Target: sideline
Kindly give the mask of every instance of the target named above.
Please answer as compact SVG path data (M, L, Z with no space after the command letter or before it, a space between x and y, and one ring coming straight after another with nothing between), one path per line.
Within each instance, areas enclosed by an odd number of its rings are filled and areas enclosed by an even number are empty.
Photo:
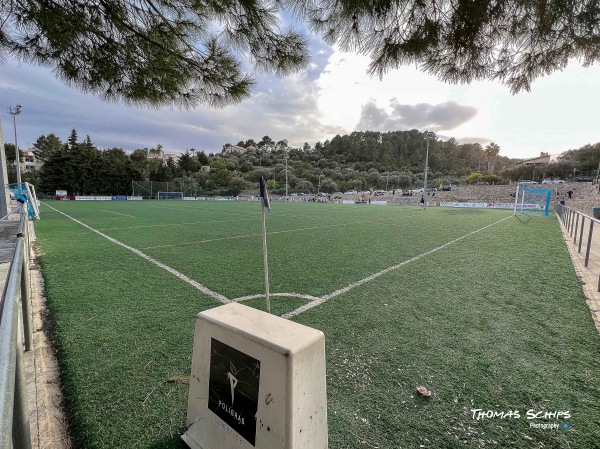
M209 296L224 304L231 302L228 298L212 290L171 267L151 257L139 250L123 243L101 232L65 213L58 210L42 201L42 204L59 213L97 234L118 245L130 251L157 266L165 270Z
M513 214L496 222L464 235L431 250L420 254L412 258L393 266L380 271L340 289L322 297L316 301L311 302L304 305L295 310L285 314L281 317L288 319L298 315L301 313L318 306L332 299L357 287L367 283L391 271L395 270L418 260L445 248L470 236L473 235L513 217Z

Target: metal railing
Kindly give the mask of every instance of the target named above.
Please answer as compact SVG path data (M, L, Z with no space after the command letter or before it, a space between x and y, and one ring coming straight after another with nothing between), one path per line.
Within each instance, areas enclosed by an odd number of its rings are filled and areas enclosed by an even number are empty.
M31 449L31 439L28 406L23 361L24 350L31 351L33 347L30 300L29 295L29 241L27 212L23 209L21 214L15 249L0 305L0 449Z
M582 261L585 268L592 271L594 275L598 276L597 292L600 292L600 235L594 234L594 228L600 228L600 220L589 216L578 211L561 204L556 204L555 210L569 236L572 240L578 253L582 257Z

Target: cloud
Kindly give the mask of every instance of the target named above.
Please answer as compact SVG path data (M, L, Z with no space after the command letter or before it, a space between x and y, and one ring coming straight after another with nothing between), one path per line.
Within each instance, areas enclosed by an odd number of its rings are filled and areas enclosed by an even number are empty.
M256 140L268 135L275 140L288 139L290 144L300 146L305 142L312 143L329 138L346 130L335 124L324 124L324 115L317 104L322 90L316 82L327 65L334 50L319 37L306 33L312 63L305 72L283 78L261 73L253 73L258 83L251 98L239 104L220 109L211 109L201 106L193 110L181 110L174 108L158 108L130 107L120 104L102 102L96 95L83 93L57 79L50 69L9 60L2 64L2 77L0 81L0 98L4 99L2 113L9 105L23 104L23 113L16 119L20 147L31 147L39 136L53 133L63 140L67 139L71 129L75 128L81 140L88 134L99 148L121 147L126 150L162 145L167 151L179 152L191 148L217 153L225 143L233 143L251 138ZM5 141L13 142L12 118L4 112L2 118ZM252 70L252 65L243 58L245 68Z
M311 74L303 74L282 78L271 77L261 80L261 84L270 86L268 90L264 90L246 102L215 112L219 123L218 134L230 136L227 142L235 143L240 140L251 138L260 140L264 135L268 135L274 140L287 139L290 145L300 146L305 142L313 143L346 131L342 127L322 124L322 115L317 103L319 88L307 79Z
M371 130L387 132L396 130L415 129L427 130L435 132L442 130L451 130L471 120L477 113L477 109L470 106L463 106L453 101L437 104L420 103L415 105L399 104L396 99L391 99L392 110L389 114L385 109L378 107L373 100L362 106L359 122L356 126L356 130L362 131Z
M465 137L457 139L456 139L459 144L479 143L483 146L484 146L492 142L492 140L488 138L480 137Z
M220 151L224 144L268 135L275 140L288 139L290 144L299 146L306 141L312 144L355 129L390 130L417 128L440 132L461 142L478 142L484 145L492 141L500 145L502 155L523 158L536 156L541 151L556 153L600 140L595 122L600 112L599 67L581 68L574 63L562 71L535 81L532 91L512 96L505 87L490 81L459 85L443 84L433 77L408 66L390 72L381 79L366 75L368 61L365 57L340 52L324 43L320 38L308 35L312 62L306 72L283 78L254 73L258 84L251 98L240 104L221 109L198 108L194 110L133 108L118 104L103 102L93 95L83 93L57 80L51 70L9 60L1 65L0 91L3 134L5 142L14 142L13 118L6 112L9 106L23 105L22 114L17 118L18 140L21 147L30 147L39 136L54 133L65 141L74 127L82 140L88 134L99 148L119 147L129 150L161 144L167 151L180 152L192 148L211 152Z
M99 148L119 147L130 150L162 144L166 151L180 152L192 148L217 153L225 143L233 143L251 138L256 140L268 135L275 140L288 139L291 145L301 146L304 142L314 143L345 131L340 127L322 124L322 114L317 105L319 88L313 81L323 69L332 50L316 38L309 42L315 56L311 67L307 72L283 78L256 73L258 87L251 98L239 104L220 109L199 107L194 110L136 108L102 101L93 95L83 93L60 82L49 69L9 61L2 66L4 76L0 84L0 96L8 105L23 104L23 112L17 121L20 147L31 147L39 136L53 133L63 140L67 138L74 127L82 140L88 134ZM2 114L5 141L12 142L13 130L11 116Z

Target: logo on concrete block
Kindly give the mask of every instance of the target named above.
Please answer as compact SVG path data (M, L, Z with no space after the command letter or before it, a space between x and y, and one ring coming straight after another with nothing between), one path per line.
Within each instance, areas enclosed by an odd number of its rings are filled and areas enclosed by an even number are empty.
M211 349L208 408L213 412L254 447L256 434L256 415L258 403L260 372L260 361L218 340L211 338Z

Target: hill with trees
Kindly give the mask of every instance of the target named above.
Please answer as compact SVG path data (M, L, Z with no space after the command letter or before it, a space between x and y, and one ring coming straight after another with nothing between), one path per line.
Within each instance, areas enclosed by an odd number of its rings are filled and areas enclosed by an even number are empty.
M45 163L40 170L23 172L23 179L34 184L38 192L47 194L64 189L74 195L114 195L132 193L132 181L143 181L196 183L198 193L205 195L236 195L243 191L255 189L261 175L269 181L269 190L275 194L285 194L286 162L288 193L299 192L307 193L378 189L388 190L421 187L423 183L426 152L429 145L429 186L482 182L504 184L524 178L540 180L552 176L567 179L575 175L595 175L600 161L600 143L568 151L555 163L537 166L519 165L520 160L502 156L499 144L491 143L484 147L476 143L459 144L453 137L447 140L415 130L382 133L373 131L355 132L317 143L312 148L307 142L301 148L291 147L286 140L275 141L266 135L259 142L252 139L238 142L235 146L224 144L222 153L210 154L191 148L182 153L177 162L159 157L162 153L161 146L138 149L129 153L120 148L98 149L88 135L81 142L74 129L65 142L53 134L39 136L33 147L34 155ZM14 159L14 146L6 144L7 157Z

